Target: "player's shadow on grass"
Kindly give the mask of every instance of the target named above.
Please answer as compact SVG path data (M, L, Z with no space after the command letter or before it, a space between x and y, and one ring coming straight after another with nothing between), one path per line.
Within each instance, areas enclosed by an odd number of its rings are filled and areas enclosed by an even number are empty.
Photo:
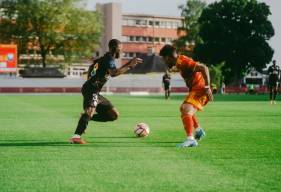
M20 140L14 140L14 142L13 143L11 139L9 142L1 143L0 142L0 147L23 147L28 146L26 147L31 146L31 147L35 146L33 147L40 146L66 146L70 145L69 142L51 142L47 141L45 142L41 141L37 141L37 142L33 140L32 141L30 140L26 140L26 142L22 142L23 140L21 142L17 142ZM2 139L1 141L3 141Z
M134 136L115 136L111 137L107 136L103 137L94 136L89 138L100 139L126 139L137 138Z
M18 142L19 141L15 139L13 143L11 139L9 142L0 143L0 147L53 147L74 147L72 146L79 147L103 147L107 148L118 147L124 148L129 147L129 148L140 147L144 148L157 147L174 147L177 142L173 142L167 141L168 142L158 141L134 141L136 142L128 141L121 141L117 142L107 141L99 141L89 142L85 145L77 145L71 144L68 142L62 142L54 141L56 142L46 141L34 141Z

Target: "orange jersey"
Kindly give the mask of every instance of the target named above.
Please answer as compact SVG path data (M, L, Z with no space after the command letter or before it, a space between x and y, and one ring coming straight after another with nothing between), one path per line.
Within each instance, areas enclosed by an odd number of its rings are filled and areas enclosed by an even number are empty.
M199 90L204 89L205 85L205 81L201 72L195 72L195 68L197 64L198 63L188 57L183 55L179 55L177 59L176 67L178 68L182 76L186 83L186 84L191 91Z

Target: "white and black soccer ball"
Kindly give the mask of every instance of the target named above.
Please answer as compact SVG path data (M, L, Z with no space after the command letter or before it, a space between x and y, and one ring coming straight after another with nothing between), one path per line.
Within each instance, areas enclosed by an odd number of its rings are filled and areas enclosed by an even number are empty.
M147 137L149 135L150 131L150 130L149 126L145 123L139 123L135 126L134 131L135 135L138 137Z

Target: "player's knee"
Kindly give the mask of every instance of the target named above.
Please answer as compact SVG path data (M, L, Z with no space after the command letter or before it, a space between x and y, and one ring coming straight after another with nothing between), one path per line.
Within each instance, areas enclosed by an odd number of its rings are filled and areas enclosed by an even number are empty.
M86 115L90 118L92 118L92 117L94 113L94 108L90 107L86 109L85 108L85 113L83 114L88 114Z
M192 115L190 116L194 115L194 114L196 110L189 104L182 104L181 108L180 109L182 115Z
M113 121L117 120L119 117L119 112L116 110L114 109L110 111L110 120Z
M113 114L112 113L112 117L113 121L117 120L119 117L119 112L115 110Z
M81 113L81 118L82 120L87 122L88 121L90 120L91 116L87 113L83 113L82 115Z

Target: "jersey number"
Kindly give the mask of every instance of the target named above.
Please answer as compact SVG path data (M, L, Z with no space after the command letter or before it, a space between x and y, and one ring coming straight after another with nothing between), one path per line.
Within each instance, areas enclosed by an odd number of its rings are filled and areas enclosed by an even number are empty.
M91 77L94 77L95 76L97 71L99 67L99 63L96 63L93 68L91 72Z

